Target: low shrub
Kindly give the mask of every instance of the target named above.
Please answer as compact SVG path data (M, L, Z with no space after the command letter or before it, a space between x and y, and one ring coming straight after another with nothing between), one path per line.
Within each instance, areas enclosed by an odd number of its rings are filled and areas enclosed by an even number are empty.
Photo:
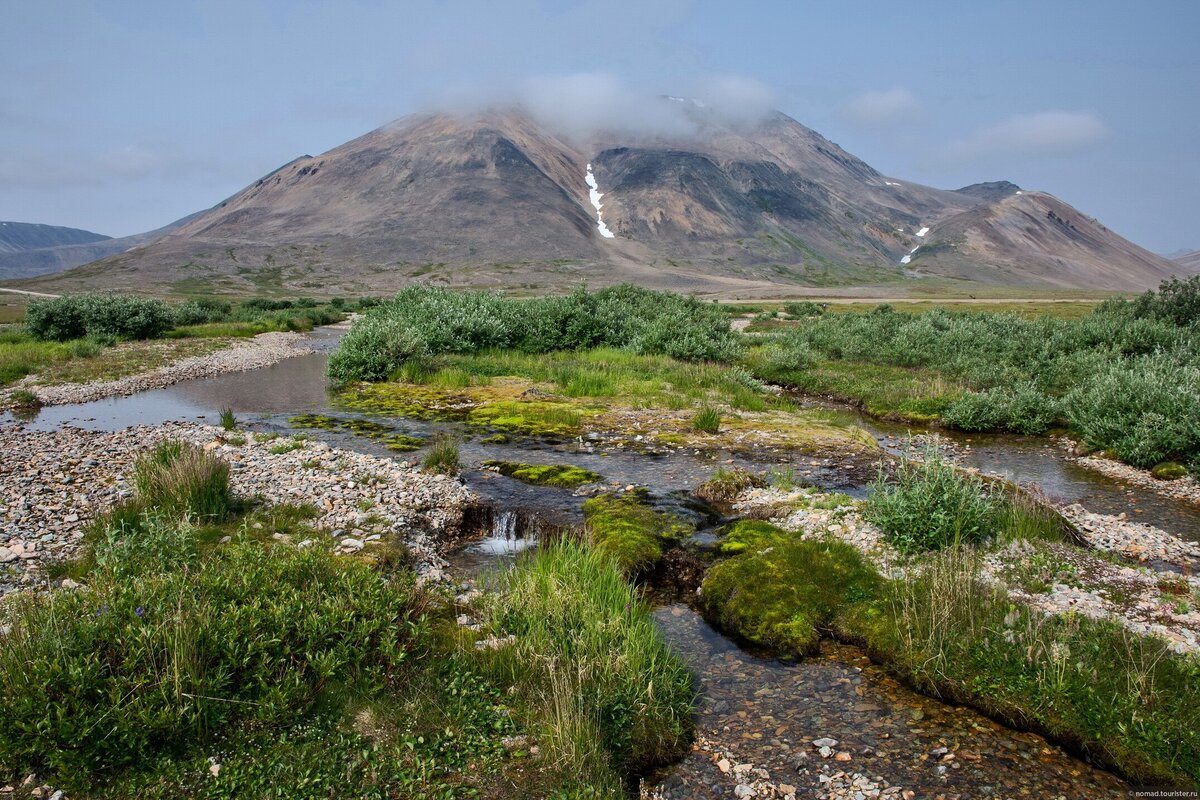
M1058 400L1042 393L1030 383L1021 383L1010 387L998 387L979 392L969 392L950 403L942 415L943 421L949 426L966 431L1006 431L1029 435L1042 434L1052 426L1061 413Z
M889 480L882 467L876 481L872 484L863 513L865 518L882 529L887 540L903 553L914 553L981 541L995 532L999 507L977 476L962 473L946 460L938 447L929 446L917 457L910 451L903 454L895 466L894 477Z
M787 315L798 318L803 317L812 317L819 316L824 313L824 308L816 302L810 301L791 302L784 306L784 310Z

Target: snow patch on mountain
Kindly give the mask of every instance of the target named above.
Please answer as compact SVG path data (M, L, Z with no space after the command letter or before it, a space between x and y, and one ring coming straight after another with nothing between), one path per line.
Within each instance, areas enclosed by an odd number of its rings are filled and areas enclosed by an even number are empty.
M597 213L597 225L599 233L605 238L614 238L615 235L608 229L602 217L602 206L601 199L603 195L598 189L598 184L593 174L592 165L587 163L585 181L589 188L589 198Z

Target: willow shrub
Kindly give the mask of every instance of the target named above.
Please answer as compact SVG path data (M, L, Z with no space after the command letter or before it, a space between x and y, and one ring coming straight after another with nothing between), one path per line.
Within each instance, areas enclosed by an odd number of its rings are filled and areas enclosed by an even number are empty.
M408 363L438 354L467 354L490 350L513 350L528 353L615 347L646 355L654 354L695 361L732 361L741 355L741 337L729 328L728 318L715 308L681 296L623 285L590 293L581 289L567 296L520 300L480 291L457 292L431 287L411 287L369 311L352 329L330 360L329 373L334 382L380 381Z

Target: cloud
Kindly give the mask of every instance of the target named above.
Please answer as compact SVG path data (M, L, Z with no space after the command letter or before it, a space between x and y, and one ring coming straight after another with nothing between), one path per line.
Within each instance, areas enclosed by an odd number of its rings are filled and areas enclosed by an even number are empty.
M1076 152L1093 146L1107 137L1109 128L1097 114L1088 112L1046 111L1035 113L1015 115L994 124L982 127L965 138L950 143L944 150L945 155L955 160L967 160L990 155L1017 154L1035 155Z
M859 124L867 126L880 126L895 123L913 117L920 109L920 105L914 94L906 88L897 87L889 90L868 91L856 96L845 105L844 112L849 119Z
M442 94L429 104L433 110L465 113L512 104L520 105L540 122L561 135L577 139L585 139L596 134L620 133L669 138L687 137L696 133L702 125L714 122L733 127L752 126L762 121L772 110L774 93L761 82L742 76L720 75L697 81L676 95L663 95L630 86L614 75L606 72L586 72L575 74L531 77L519 82L515 89L499 89L478 84Z

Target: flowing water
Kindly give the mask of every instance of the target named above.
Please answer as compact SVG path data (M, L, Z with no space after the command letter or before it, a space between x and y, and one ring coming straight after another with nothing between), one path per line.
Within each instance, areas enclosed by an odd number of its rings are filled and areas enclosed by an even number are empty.
M943 704L905 689L853 648L828 643L818 657L791 664L757 657L717 633L684 604L661 606L655 615L666 637L693 668L703 695L698 718L700 730L715 730L737 756L768 768L774 781L808 786L819 761L808 741L820 737L836 738L852 760L836 764L847 771L881 776L922 796L1003 797L1124 797L1121 781L1068 756L1036 736L1012 731L967 710ZM717 522L686 502L686 491L706 480L717 466L743 466L759 470L783 463L814 485L864 496L864 484L826 459L799 457L762 461L738 454L685 451L641 453L586 439L564 442L521 441L485 446L458 423L389 419L405 432L424 437L443 429L465 438L460 451L464 479L481 500L466 522L477 539L453 558L452 565L468 576L505 562L550 533L580 522L583 498L567 490L530 486L478 467L486 459L573 465L599 472L610 486L648 486L659 501L695 518L702 528ZM47 430L66 424L108 430L172 420L199 419L214 422L221 408L229 408L256 429L286 430L289 415L305 412L333 413L324 373L327 355L345 329L325 328L309 336L318 353L288 359L268 368L184 382L164 389L83 404L45 408L26 425ZM1137 490L1077 467L1047 440L1007 436L952 435L966 463L1024 484L1036 484L1053 497L1105 513L1125 513L1189 539L1200 539L1200 514L1195 507ZM661 789L670 798L730 797L730 787L710 761L694 753L664 777ZM378 443L343 432L308 431L335 446L393 456ZM853 420L876 436L885 449L896 452L906 431L855 415Z

